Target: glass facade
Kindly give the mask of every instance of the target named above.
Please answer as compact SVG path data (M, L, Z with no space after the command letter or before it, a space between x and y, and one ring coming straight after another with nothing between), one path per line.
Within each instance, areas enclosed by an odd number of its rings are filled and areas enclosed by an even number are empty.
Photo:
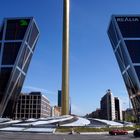
M113 15L110 22L108 30L108 35L110 39L111 44L118 63L121 71L122 76L124 80L128 93L130 99L134 110L139 121L140 119L140 16L125 16L127 15L121 16L117 16Z
M61 107L62 105L62 91L60 90L58 90L58 107Z
M30 18L8 18L4 20L3 24L0 29L0 116L12 118L14 114L13 114L15 109L15 105L17 101L18 96L21 91L24 80L32 57L36 43L38 39L39 34L39 30L36 24L34 19L32 17Z

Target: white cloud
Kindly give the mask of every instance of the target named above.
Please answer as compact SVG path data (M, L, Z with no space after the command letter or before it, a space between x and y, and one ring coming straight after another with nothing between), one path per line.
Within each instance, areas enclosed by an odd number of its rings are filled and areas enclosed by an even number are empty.
M55 92L50 91L39 87L28 86L24 86L26 87L23 87L22 91L25 92L37 91L41 91L40 92L49 94L53 95L57 95L57 93Z

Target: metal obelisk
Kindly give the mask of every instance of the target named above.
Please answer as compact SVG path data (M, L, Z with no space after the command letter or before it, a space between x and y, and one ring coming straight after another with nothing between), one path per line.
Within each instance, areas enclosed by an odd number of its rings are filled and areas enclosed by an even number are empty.
M62 115L68 115L69 113L69 25L70 9L70 0L63 0L63 51L62 56L63 54L62 59Z

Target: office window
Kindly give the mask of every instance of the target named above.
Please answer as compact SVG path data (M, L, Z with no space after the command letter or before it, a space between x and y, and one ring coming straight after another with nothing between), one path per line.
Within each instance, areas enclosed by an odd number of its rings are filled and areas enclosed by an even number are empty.
M31 36L29 40L29 44L32 49L33 45L33 44L39 32L34 22L32 29Z
M1 52L1 42L0 44L0 54Z
M140 66L135 66L135 70L137 74L139 80L140 82Z
M2 68L0 74L0 94L2 94L5 90L8 82L11 74L12 68ZM1 97L0 99L2 99Z
M4 27L3 25L0 29L0 40L2 40L3 32Z
M115 49L118 43L117 35L115 31L115 28L112 21L110 24L110 30L108 30L108 34L109 34L111 41L111 42L113 49Z
M2 61L2 64L10 65L14 64L18 54L21 44L22 43L17 42L19 43L16 42L14 43L5 43L4 45L4 49Z
M133 19L128 17L127 16L127 20L126 17L116 17L116 20L117 22L123 37L140 37L140 21L139 17L134 17L139 19L139 21L135 20L133 21L129 21ZM123 19L121 20L117 20L118 18Z
M30 20L28 19L17 19L15 20L8 20L7 22L6 35L5 39L8 40L22 40L23 39L25 34Z
M128 51L133 63L140 63L140 40L126 40L125 43Z

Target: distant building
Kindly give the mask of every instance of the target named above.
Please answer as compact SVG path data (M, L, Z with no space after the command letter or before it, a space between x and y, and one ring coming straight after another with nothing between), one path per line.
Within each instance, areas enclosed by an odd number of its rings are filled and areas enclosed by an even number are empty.
M69 97L69 115L71 115L71 97Z
M129 108L124 111L122 111L123 119L123 121L135 122L136 120L136 118L134 110L131 108Z
M102 98L100 103L101 107L101 113L102 119L111 120L115 120L115 107L114 98L111 92L111 90L107 90L107 92Z
M51 109L51 115L52 117L56 117L61 116L61 110L62 108L57 106L53 106Z
M120 101L118 97L114 97L115 105L115 120L122 120L122 111Z
M62 107L62 91L60 90L58 90L58 107Z
M101 109L97 108L96 111L94 111L86 116L89 118L101 118Z
M15 107L17 100L18 97L21 91L27 72L32 56L34 52L35 48L39 35L39 30L37 25L33 17L27 17L23 18L5 18L2 25L0 29L0 116L5 117L13 118L14 116Z
M113 51L117 60L123 78L128 92L129 97L131 101L133 108L138 120L140 119L140 15L113 15L111 18L111 19L108 30L108 35L110 39L110 41L112 45Z
M97 108L96 111L93 112L93 118L101 118L101 109Z
M45 118L50 116L51 110L50 102L46 96L45 96L40 92L32 92L28 94L20 94L18 101L16 105L15 115L15 119L21 119L25 118L23 119L34 118L43 118L41 117Z

